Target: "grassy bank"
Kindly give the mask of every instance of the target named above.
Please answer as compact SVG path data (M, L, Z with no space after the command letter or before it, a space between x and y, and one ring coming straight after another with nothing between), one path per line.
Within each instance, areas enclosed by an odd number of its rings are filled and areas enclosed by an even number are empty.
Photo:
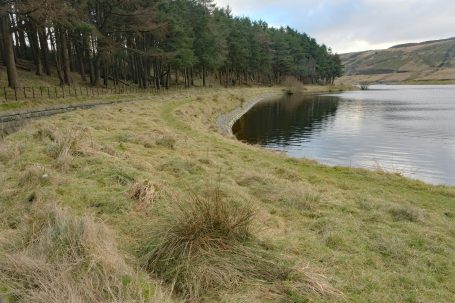
M329 168L307 160L296 160L224 137L216 132L216 117L261 94L278 90L274 88L251 88L178 92L160 96L144 97L143 101L69 113L33 122L0 142L0 293L11 302L178 302L185 300L211 302L452 302L455 293L455 188L431 186L395 175L348 168Z
M10 96L8 101L0 100L0 113L12 113L45 108L88 103L99 103L117 101L134 100L141 99L145 96L155 95L159 97L165 97L169 94L174 94L183 90L181 89L175 89L167 90L163 89L158 91L151 89L137 90L137 92L126 91L119 93L111 93L110 89L96 88L90 88L75 86L76 92L77 96L68 94L69 87L64 88L67 92L64 99L61 94L57 97L48 98L45 90L43 97L39 96L39 92L37 92L37 98L21 99L16 101ZM322 93L327 92L334 93L356 89L351 85L335 85L331 86L315 85L301 85L297 88L292 89L309 93ZM196 87L192 89L192 93L197 95L199 90L205 90L201 87ZM127 88L134 91L135 88ZM25 79L29 79L28 75ZM79 91L83 92L81 95ZM87 92L89 95L85 95ZM1 77L1 68L0 75Z

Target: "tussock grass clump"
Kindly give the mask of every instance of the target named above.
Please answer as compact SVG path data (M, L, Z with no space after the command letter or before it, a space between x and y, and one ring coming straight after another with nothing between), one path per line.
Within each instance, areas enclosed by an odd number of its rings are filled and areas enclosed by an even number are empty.
M269 191L265 191L261 193L265 201L276 204L278 203L283 206L289 208L300 210L309 210L320 204L321 200L321 195L317 193L310 191L306 190L302 184L298 183L294 183L290 184L284 183L281 188L279 187L271 187Z
M171 160L167 161L159 166L158 168L162 171L170 172L172 174L176 177L181 177L185 175L194 175L203 174L204 168L193 161L189 159L184 159L176 158Z
M174 150L175 148L176 143L177 143L175 138L171 136L165 135L163 136L162 136L156 140L156 145L159 146Z
M401 239L397 237L390 238L380 237L373 246L374 250L383 256L389 258L393 258L393 260L399 261L403 264L407 264L412 257L408 253L408 249L406 243Z
M283 84L283 86L285 86L289 92L289 90L291 91L296 90L300 91L304 89L304 87L303 83L296 78L292 76L288 76L284 79Z
M309 210L321 201L321 196L317 193L305 188L305 185L299 182L291 182L285 179L277 178L272 176L253 174L255 173L243 176L236 181L238 185L248 188L255 196L265 202L277 205L281 205L290 208L301 210Z
M37 128L36 132L32 135L36 138L41 140L45 140L48 139L52 141L55 141L56 137L55 134L55 130L52 129L49 124L45 123L37 123Z
M54 140L54 144L52 144L49 151L55 159L67 155L77 156L86 154L87 152L86 148L88 143L85 141L89 135L88 130L79 128L73 128L63 132L57 132Z
M157 188L155 184L148 180L143 180L134 183L128 192L128 196L132 199L138 202L138 207L143 208L154 203L157 198L159 193Z
M8 142L4 142L0 141L0 162L5 163L5 164L10 161L14 159L20 155L20 150L19 145Z
M111 167L108 167L107 170L108 170L110 179L116 183L121 186L126 186L134 182L135 178L135 174L134 170L129 167L115 166Z
M9 241L0 248L0 285L4 286L3 293L14 302L58 303L65 302L77 303L96 302L166 302L164 295L161 300L155 300L153 287L143 281L127 266L124 256L118 251L115 239L111 231L104 225L96 222L89 216L75 217L65 210L57 207L53 207L35 216L28 226L24 228L14 237L14 241Z
M293 182L300 181L302 180L301 176L297 173L288 169L287 169L280 167L278 169L277 167L274 171L277 175L285 179Z
M26 168L22 173L19 183L22 186L34 186L38 185L43 184L49 181L49 174L44 166L39 164L34 164L27 167Z
M47 150L50 156L56 160L56 166L62 168L67 168L69 165L73 157L89 155L93 153L96 148L91 136L89 128L74 127L65 131L64 131L44 129L38 132L41 138L48 138L50 141Z
M417 223L419 223L423 222L424 218L424 214L423 210L414 207L396 206L395 207L391 207L388 211L392 216L395 221L407 221Z
M139 144L145 147L146 148L151 148L155 147L155 141L152 135L148 134L142 134L137 136L136 141L135 143Z
M269 180L265 177L267 176L252 173L251 174L247 174L243 176L242 176L237 180L237 184L244 187L249 187L261 185L267 185Z
M292 303L301 302L313 302L307 298L309 293L316 294L320 299L324 298L322 302L345 302L343 293L335 288L327 281L327 277L307 264L302 263L296 265L293 272L290 276L290 279L295 283L285 283L279 286L279 290L284 296L280 302Z
M118 157L118 153L115 149L115 148L110 145L105 145L100 148L100 151L110 156L114 157Z
M234 203L230 203L222 199L219 191L212 195L204 197L194 197L191 201L177 204L175 209L169 215L151 234L142 251L146 268L156 274L165 281L174 285L176 290L182 293L186 298L195 298L204 295L208 290L216 288L227 288L238 285L241 281L255 279L271 282L286 279L290 271L287 267L282 265L255 244L252 231L254 212L251 208Z

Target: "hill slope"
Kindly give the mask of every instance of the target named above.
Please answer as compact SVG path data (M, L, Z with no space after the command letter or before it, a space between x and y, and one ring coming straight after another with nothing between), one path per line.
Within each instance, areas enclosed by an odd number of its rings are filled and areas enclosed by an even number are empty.
M374 50L362 52L343 54L340 56L345 67L345 76L338 81L343 82L358 82L362 81L383 82L419 82L440 81L455 82L455 38L448 39L398 45L384 50Z

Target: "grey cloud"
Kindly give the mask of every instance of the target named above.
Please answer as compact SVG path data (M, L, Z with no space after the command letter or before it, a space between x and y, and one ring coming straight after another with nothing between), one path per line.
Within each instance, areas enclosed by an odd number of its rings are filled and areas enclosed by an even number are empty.
M219 4L225 6L229 4L236 15L246 15L263 19L274 25L282 25L286 24L308 33L338 52L351 51L386 47L399 43L444 38L455 36L455 1L439 0L334 0L330 1L284 0L216 0Z

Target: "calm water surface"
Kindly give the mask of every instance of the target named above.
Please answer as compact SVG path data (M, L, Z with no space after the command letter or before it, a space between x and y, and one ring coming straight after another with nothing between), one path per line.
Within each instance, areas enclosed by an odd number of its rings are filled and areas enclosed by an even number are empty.
M381 168L388 171L399 172L406 176L435 184L444 184L455 185L455 86L374 86L368 91L348 92L331 95L301 96L296 95L278 100L264 102L257 105L252 109L235 124L233 129L238 139L253 144L257 144L270 149L284 151L291 157L302 157L314 159L326 164L372 168Z

